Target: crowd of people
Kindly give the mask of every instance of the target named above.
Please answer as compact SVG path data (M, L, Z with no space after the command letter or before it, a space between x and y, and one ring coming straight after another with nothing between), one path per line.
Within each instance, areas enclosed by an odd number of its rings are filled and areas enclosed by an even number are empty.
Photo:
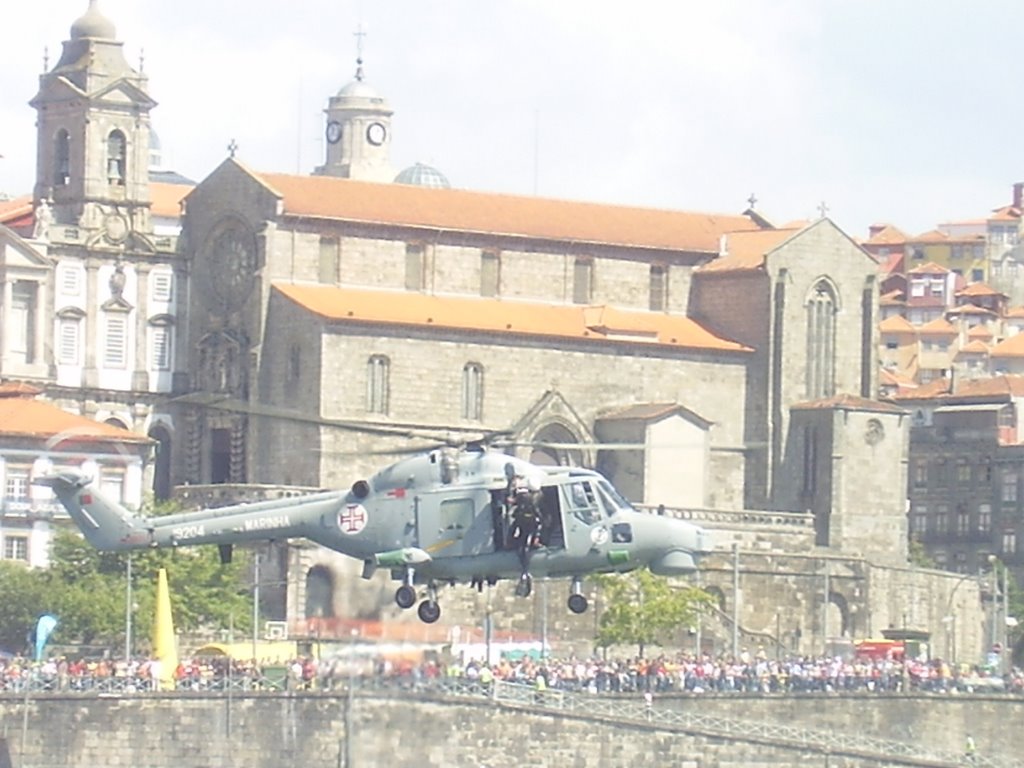
M158 662L151 659L120 660L51 658L37 664L22 658L0 659L0 691L46 690L74 692L105 691L131 692L172 688L189 691L218 691L230 686L235 689L338 690L357 679L360 685L391 685L426 687L457 683L487 690L498 680L541 688L595 694L755 694L858 693L882 695L917 692L940 693L997 693L1024 694L1024 671L1015 667L1003 674L982 666L952 665L942 660L856 659L798 656L776 659L743 651L737 658L683 653L652 658L613 659L595 658L539 659L526 655L516 659L504 658L491 665L477 659L444 662L436 659L414 662L361 657L353 662L340 655L319 660L307 656L273 664L216 657L199 657L183 660L168 677ZM173 678L169 686L160 681L165 677Z

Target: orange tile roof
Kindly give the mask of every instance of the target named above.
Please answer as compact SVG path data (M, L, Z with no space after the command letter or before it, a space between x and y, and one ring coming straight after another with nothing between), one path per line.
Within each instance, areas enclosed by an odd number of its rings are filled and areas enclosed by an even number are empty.
M910 269L907 274L914 275L943 275L948 274L950 270L933 262L929 262Z
M142 444L152 442L149 438L105 423L69 413L48 402L11 393L0 396L0 437L28 437L46 440L59 437L61 443L73 443L97 441L107 443L118 442Z
M748 216L698 213L608 205L452 189L438 189L399 184L382 184L324 176L305 176L252 172L239 165L283 200L284 215L353 221L515 237L679 251L717 253L721 234L759 228Z
M989 216L988 221L1010 221L1015 222L1021 219L1021 210L1011 205L1007 205L994 209L991 216Z
M765 256L797 233L799 229L778 229L752 232L738 232L727 235L724 243L725 253L717 258L699 267L698 272L717 272L758 269L764 265Z
M876 225L882 227L874 234L864 241L865 245L879 246L894 245L903 245L908 239L907 235L896 227L890 224Z
M469 297L439 296L408 292L344 288L321 285L300 285L274 282L273 287L283 295L311 312L331 321L362 324L385 324L473 331L512 336L554 337L635 344L639 343L722 352L750 352L750 348L742 344L718 337L690 318L662 313L623 310L601 306L560 305Z
M975 339L991 339L993 335L992 331L987 326L980 324L970 328L967 333L968 338Z
M983 316L991 317L997 314L993 311L973 304L967 303L951 308L946 311L946 315L953 315L962 316L966 315Z
M794 404L791 409L809 410L814 409L830 409L867 411L885 413L905 413L904 409L890 404L849 394L839 394L828 398Z
M887 318L879 323L879 330L883 333L902 334L915 335L918 331L910 322L900 315L894 315Z
M962 289L956 292L956 296L1000 296L1007 297L1005 294L993 288L987 284L979 281L971 283Z
M971 341L959 350L957 354L988 354L990 348L980 340L975 339Z
M881 295L879 301L881 305L900 305L905 304L905 299L904 292L898 288Z
M1004 316L1006 318L1024 318L1024 306L1019 306L1017 307L1009 308L1005 311Z
M27 214L31 214L33 211L32 195L24 195L4 200L0 200L0 223L6 224Z
M920 243L931 244L945 242L950 240L950 236L938 229L934 229L909 239L908 243Z
M1024 357L1024 333L1019 333L1007 338L993 347L991 351L992 358L1005 357Z
M953 325L943 318L937 318L923 325L918 328L918 333L922 335L946 335L953 336L957 335L958 331Z
M194 187L190 185L159 182L151 182L149 186L151 202L151 215L167 218L179 218L181 214L181 202Z
M915 388L909 388L898 392L892 395L892 399L932 399L948 392L950 385L950 379L942 377L934 379L927 383L919 385Z
M0 384L0 397L23 396L36 396L42 393L42 390L30 384L20 381L5 381Z
M955 392L951 393L950 397L974 397L1000 395L1024 396L1024 376L1009 374L1001 374L996 376L974 379L963 379L957 385Z

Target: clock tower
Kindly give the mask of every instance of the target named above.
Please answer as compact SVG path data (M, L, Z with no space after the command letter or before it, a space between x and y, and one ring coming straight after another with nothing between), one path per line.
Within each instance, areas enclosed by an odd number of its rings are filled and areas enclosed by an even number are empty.
M147 93L147 78L125 61L122 42L117 41L114 25L98 10L97 0L91 0L86 13L74 22L56 67L40 76L39 91L30 103L37 111L37 167L34 200L50 202L54 224L77 227L87 232L97 231L121 241L128 232L151 233L149 188L150 112L156 103Z
M396 174L390 162L391 122L393 111L382 97L364 81L361 56L358 60L355 78L330 99L326 109L325 140L326 151L325 164L316 169L317 174L371 181L391 182Z

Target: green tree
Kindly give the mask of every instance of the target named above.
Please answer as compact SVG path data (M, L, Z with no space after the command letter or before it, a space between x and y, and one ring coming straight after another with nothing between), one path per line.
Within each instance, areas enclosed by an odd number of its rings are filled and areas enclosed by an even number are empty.
M699 613L714 602L710 596L698 587L673 587L666 578L657 576L645 568L625 574L605 574L594 577L601 590L603 606L595 639L598 646L604 648L614 645L637 645L639 655L643 656L645 647L652 644L671 642L673 633L692 624Z
M28 629L41 612L51 612L60 619L54 642L120 648L124 642L127 563L129 552L100 552L87 543L76 530L56 531L51 546L50 569L40 571L0 562L0 647L16 651L23 650ZM132 553L133 634L136 648L145 648L152 633L158 570L167 569L175 629L180 632L226 628L232 620L240 633L251 630L251 600L245 587L246 557L240 557L228 565L221 565L215 546L141 550Z
M15 653L23 653L28 646L27 637L41 614L55 610L52 605L46 592L46 586L39 571L32 570L19 563L0 560L0 649Z

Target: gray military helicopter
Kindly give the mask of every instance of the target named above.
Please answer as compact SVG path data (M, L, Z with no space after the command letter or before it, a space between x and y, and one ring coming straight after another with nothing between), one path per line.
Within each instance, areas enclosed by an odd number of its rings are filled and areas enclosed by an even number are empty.
M302 537L363 561L363 578L369 578L379 568L387 568L400 583L394 601L405 610L418 601L417 587L423 588L417 616L429 624L441 617L437 594L442 584L468 583L480 589L501 579L517 579L516 594L528 597L534 577L565 577L571 582L568 609L579 615L589 606L581 587L585 574L629 571L645 566L658 575L675 575L695 571L700 556L711 551L711 536L698 526L674 518L638 511L627 502L604 476L592 470L562 466L540 466L476 443L460 448L448 446L405 458L352 485L348 491L321 492L287 499L242 504L151 518L139 516L106 497L92 478L69 470L35 480L51 488L91 544L102 550L127 550L154 547L219 544L223 560L229 560L233 543Z

